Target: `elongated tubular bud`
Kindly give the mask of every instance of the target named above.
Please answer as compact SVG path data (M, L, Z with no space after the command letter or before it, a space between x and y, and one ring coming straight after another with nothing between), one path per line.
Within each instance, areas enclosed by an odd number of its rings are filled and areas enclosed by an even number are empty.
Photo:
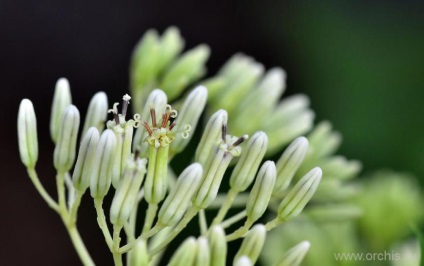
M246 211L248 220L252 223L257 220L263 215L267 208L271 197L275 182L276 178L276 168L274 162L270 161L266 161L262 166L258 174L254 185L250 193L246 207Z
M304 241L289 249L283 256L275 265L276 266L300 266L303 259L308 251L310 247L310 243L308 241Z
M163 34L160 40L160 56L158 64L158 71L164 70L177 56L182 50L184 46L184 41L181 36L178 28L172 26L168 28Z
M215 155L208 166L205 167L204 177L200 186L199 190L193 199L193 205L197 207L202 209L207 207L214 200L216 196L224 174L227 168L233 157L232 154L218 148Z
M308 140L304 137L298 137L287 147L277 163L277 178L276 183L273 194L277 196L289 187L292 179L298 169L304 160L307 153L308 147Z
M239 250L235 256L234 261L235 263L241 256L247 256L253 264L255 264L263 247L265 241L266 235L266 230L265 226L261 224L257 224L247 233L243 241Z
M23 99L20 104L18 114L18 140L20 156L22 163L28 168L34 168L35 165L38 159L38 148L37 127L37 123L35 113L32 102L27 99Z
M137 240L137 242L133 249L128 253L128 266L148 266L149 264L149 256L146 243L144 240Z
M202 236L198 238L197 243L197 252L195 262L193 265L196 266L209 266L210 264L210 251L209 247L208 240L206 237Z
M163 204L159 212L158 218L158 222L162 225L170 226L174 224L180 220L187 209L189 205L191 199L194 194L197 190L199 186L203 173L202 166L198 163L194 163L187 167L179 176L175 185L166 199Z
M168 157L169 145L163 146L156 148L153 146L149 145L149 157L148 170L146 180L144 186L145 200L150 204L157 204L163 200L166 194L167 188L167 177Z
M202 86L198 86L188 95L184 102L180 111L179 115L176 120L176 131L184 128L184 126L189 125L194 129L196 128L199 119L205 107L207 99L207 89ZM172 143L170 148L171 154L176 154L182 151L187 145L190 141L193 134L189 134L188 138L183 138L182 135L177 135L175 139Z
M135 162L132 158L128 158L126 163L126 167L122 178L119 183L113 199L110 211L110 220L112 224L117 225L123 225L127 222L133 208L137 199L138 194L146 172L146 160L137 158Z
M72 101L69 82L66 78L60 78L56 83L55 89L52 106L50 124L50 131L51 137L54 143L56 143L58 136L60 128L62 116L65 109L70 105L71 105Z
M250 259L246 256L243 256L239 258L234 262L234 264L232 265L237 266L253 266L253 265Z
M96 155L93 167L93 171L90 180L90 190L92 198L103 198L107 193L110 187L112 178L112 170L114 158L116 151L116 139L115 135L112 130L106 129L102 134L96 150Z
M182 266L193 265L195 261L197 249L197 243L195 238L193 237L189 237L189 238L185 240L182 244L176 251L171 258L171 259L168 265L171 266Z
M108 99L106 93L102 92L97 92L92 98L89 104L85 120L83 129L82 133L83 137L87 131L91 127L95 127L101 132L104 128L107 117L108 105Z
M225 266L226 262L227 252L227 245L226 236L224 231L222 227L218 225L216 225L211 228L209 236L210 250L210 254L211 260L210 265L213 266Z
M80 147L76 164L72 176L73 184L76 190L83 192L89 187L91 175L96 155L96 151L97 147L100 137L99 131L95 127L91 127L87 131L82 140Z
M167 102L167 96L162 90L156 89L150 93L144 106L144 108L139 119L144 122L148 122L150 118L151 112L151 108L154 108L156 110L156 114L162 114L165 109ZM133 151L137 150L142 152L147 149L147 143L144 141L147 135L144 127L142 126L137 128L133 143Z
M230 178L230 185L232 189L236 191L241 192L245 190L249 187L252 182L262 160L266 152L268 140L267 136L264 132L260 131L254 134L250 139L247 144L235 168L234 169Z
M56 169L60 172L66 172L70 170L75 160L77 138L80 121L80 115L78 109L73 105L66 107L63 113L62 120L61 120L57 142L54 152L54 165Z
M116 156L114 162L112 181L112 184L116 189L122 176L125 166L125 164L129 157L131 157L131 150L133 131L133 126L127 124L124 129L123 134L116 132L115 133L117 140L117 147Z
M209 155L213 152L213 148L216 143L216 140L220 138L221 134L222 126L223 124L227 124L228 116L227 112L224 110L219 110L211 116L206 126L198 146L197 147L195 155L195 161L200 163L203 166L205 166Z
M320 182L322 175L322 171L319 167L315 167L299 180L299 181L290 191L280 204L278 210L278 216L280 220L285 221L296 216L300 214L303 209L312 197L314 194Z

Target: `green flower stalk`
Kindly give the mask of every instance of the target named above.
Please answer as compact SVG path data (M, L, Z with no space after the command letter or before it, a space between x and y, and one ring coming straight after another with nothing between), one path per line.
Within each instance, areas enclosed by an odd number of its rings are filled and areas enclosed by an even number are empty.
M54 153L54 165L58 172L64 173L70 170L75 160L76 149L77 137L80 121L80 115L78 110L75 106L71 105L64 110L58 133L57 138L57 142Z
M50 134L52 139L54 143L56 143L58 136L60 128L61 120L64 112L66 108L72 104L72 99L71 95L69 81L65 78L60 78L56 83L53 101L51 114L50 125Z
M265 226L261 224L257 224L248 232L243 241L239 250L235 256L234 263L241 257L244 256L248 257L252 264L255 264L259 256L265 241L266 235L266 230Z
M38 159L38 148L37 127L37 123L35 114L32 102L27 99L23 99L20 104L19 108L18 117L18 140L20 156L21 160L26 167L31 169L34 168L36 163Z
M85 120L83 129L82 134L83 136L87 132L90 127L95 127L101 132L104 128L107 117L108 104L108 100L107 96L105 92L97 92L92 98L89 104Z

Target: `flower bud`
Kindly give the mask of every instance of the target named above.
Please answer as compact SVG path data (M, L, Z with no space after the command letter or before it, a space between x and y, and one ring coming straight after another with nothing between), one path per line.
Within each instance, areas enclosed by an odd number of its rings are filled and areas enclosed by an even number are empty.
M87 131L91 127L95 127L101 132L104 128L107 117L108 107L108 99L106 93L102 92L97 92L92 98L89 104L85 120L83 129L82 133L83 137Z
M361 163L359 161L353 160L348 161L345 157L341 156L333 156L320 162L320 166L325 173L327 177L336 179L341 180L347 180L352 178L356 176L360 171L362 167Z
M288 188L294 175L299 168L303 161L307 153L308 147L308 140L304 137L298 137L287 147L277 163L277 178L276 183L273 194L276 196L280 195L284 190Z
M249 258L252 264L255 264L260 254L264 244L266 236L266 230L265 226L261 224L257 224L247 233L243 241L239 250L235 256L234 263L241 257L245 256Z
M90 180L90 190L92 198L103 198L107 193L110 187L112 178L112 170L114 158L116 151L116 139L115 135L112 130L106 129L102 134L98 143L96 151L96 155L95 160L93 166L93 171Z
M171 258L171 259L168 265L171 266L180 266L193 265L195 261L196 257L195 259L197 248L197 242L195 238L194 237L190 237L184 241L176 251Z
M209 237L211 260L210 265L213 266L225 266L226 264L227 250L227 245L226 236L224 231L222 227L218 225L214 226L210 229Z
M222 126L227 123L228 117L226 110L219 110L211 116L205 128L204 132L198 145L196 150L195 157L195 161L200 163L204 167L209 156L213 152L213 148L216 143L216 140L220 138L221 134Z
M301 94L297 94L292 96L286 97L280 102L270 115L268 119L264 120L264 128L271 128L276 125L286 123L294 118L292 117L297 117L298 114L303 112L309 108L310 100L306 95Z
M160 41L160 57L158 63L158 71L162 71L170 64L171 64L178 55L182 50L184 46L184 42L177 27L168 27L163 34Z
M137 158L134 162L134 158L128 158L126 164L123 176L118 185L111 205L110 214L110 220L112 224L117 225L124 225L127 221L130 215L136 201L144 176L146 172L146 159L141 159Z
M210 53L209 47L205 45L200 45L183 54L169 69L165 74L163 78L162 82L159 87L162 88L167 95L170 101L174 100L181 93L184 88L197 79L203 76L206 71L204 65Z
M262 160L266 152L268 140L267 136L264 132L260 131L254 134L250 139L247 144L235 168L234 169L230 178L230 185L233 190L240 192L245 190L249 187L252 182Z
M197 245L196 258L194 263L193 266L209 266L210 264L210 253L208 241L206 237L202 236L200 237L199 237L197 241Z
M56 83L55 89L52 106L50 124L50 132L53 142L56 143L60 129L61 121L65 109L72 104L72 100L71 95L69 81L65 78L60 78Z
M234 266L253 266L253 264L247 256L241 256L241 257L237 259L234 263Z
M163 225L169 226L174 224L180 220L187 209L191 199L194 194L197 190L199 186L202 177L203 171L202 166L198 163L194 163L189 166L180 174L175 185L166 199L163 204L159 212L158 217L158 222Z
M252 223L260 218L266 210L268 206L271 197L275 182L276 178L276 168L274 162L270 161L266 161L262 166L258 174L254 185L250 193L246 207L246 211L248 220Z
M299 215L305 206L313 196L320 182L322 175L322 171L319 167L315 167L299 180L299 182L294 186L283 200L279 206L278 211L278 216L280 220L285 221L298 215Z
M112 184L114 188L117 188L119 182L122 176L125 166L126 162L131 155L131 150L133 131L134 130L132 125L127 124L123 130L123 133L115 131L115 135L117 140L116 151L114 162L112 180Z
M38 158L38 148L37 127L37 123L35 114L32 102L27 99L23 99L20 104L19 108L18 117L18 140L20 156L22 163L28 168L34 168Z
M155 109L155 116L164 112L167 101L167 97L165 93L161 90L155 88L150 94L147 99L140 117L140 120L144 122L148 122L151 117L151 108ZM140 125L137 129L134 139L133 146L133 151L137 150L144 156L148 149L147 147L148 145L145 141L147 134L146 129Z
M342 138L341 134L332 131L332 127L331 123L327 121L322 121L324 122L319 123L309 135L308 137L314 158L321 158L334 153L340 145Z
M95 127L91 127L87 131L82 140L79 151L76 164L74 169L72 177L74 186L78 191L83 192L89 187L91 175L93 168L94 161L96 156L96 151L100 136L99 131Z
M136 240L137 242L133 249L128 252L128 266L148 266L149 264L149 256L146 244L147 243L143 240Z
M288 250L283 256L276 264L276 266L299 266L308 251L310 247L310 243L308 241L304 241Z
M78 109L74 105L70 105L64 110L58 133L56 146L54 152L54 165L57 170L61 172L66 172L70 170L75 160L76 146L78 132L80 121L80 115Z
M202 86L198 86L188 95L184 102L180 111L179 115L176 120L176 131L183 129L186 124L190 125L194 130L196 127L199 119L205 107L206 102L208 93L206 88ZM173 142L170 147L171 154L176 154L182 151L187 145L190 141L193 134L189 134L188 138L184 138L180 135L176 136L175 140Z
M144 186L145 200L150 204L157 204L163 200L166 194L167 188L167 177L168 157L169 145L164 146L160 146L159 149L149 144L149 153L148 170L146 180Z

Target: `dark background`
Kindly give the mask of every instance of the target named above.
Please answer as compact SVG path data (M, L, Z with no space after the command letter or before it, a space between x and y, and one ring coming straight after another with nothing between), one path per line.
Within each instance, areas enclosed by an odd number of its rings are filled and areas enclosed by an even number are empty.
M215 1L211 3L203 1L22 1L0 0L0 47L1 125L0 230L0 265L79 265L79 260L57 215L48 209L31 184L19 159L16 136L16 116L20 100L27 97L33 101L37 113L40 148L40 156L37 169L44 186L54 195L55 181L52 163L53 146L49 137L50 107L56 80L63 76L69 78L74 102L84 114L90 98L98 90L107 91L110 100L119 99L128 90L128 69L130 56L133 46L147 29L156 28L161 32L169 25L178 25L186 41L186 47L190 48L202 42L211 46L212 54L208 62L209 74L213 74L231 55L239 51L252 55L267 67L282 66L288 73L288 94L303 92L309 95L318 120L329 119L344 136L344 142L340 152L350 158L358 158L364 162L365 172L385 168L409 172L421 179L424 175L424 123L423 119L424 79L424 1L298 1L294 3L283 1ZM94 209L89 199L85 198L80 213L80 231L95 261L100 265L110 265L111 259L96 223Z

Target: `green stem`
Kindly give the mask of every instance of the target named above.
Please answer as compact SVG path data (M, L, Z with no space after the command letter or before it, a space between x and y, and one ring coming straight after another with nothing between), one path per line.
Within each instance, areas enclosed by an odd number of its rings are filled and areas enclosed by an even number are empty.
M114 225L113 230L113 241L112 250L115 266L122 266L122 256L119 252L119 247L121 239L120 237L120 233L122 229L122 226L120 225Z
M232 241L242 237L246 234L253 223L251 220L247 219L244 225L234 232L226 237L227 241Z
M200 209L199 216L199 225L201 230L201 234L204 235L207 233L208 229L205 213L204 209L202 209L201 211Z
M144 233L136 239L132 239L131 242L130 242L119 249L119 253L125 253L129 251L134 247L137 242L138 241L142 239L146 240L159 232L164 228L165 228L165 226L160 224L156 224L152 229L145 233Z
M61 215L66 220L68 220L68 214L69 216L68 210L66 206L65 195L65 173L63 172L58 172L56 177L57 189L58 193L58 197L59 211Z
M82 192L78 191L77 190L75 197L74 202L73 200L72 206L70 212L70 222L75 224L77 219L77 212L80 205L83 194Z
M197 207L191 207L186 213L182 219L175 228L165 240L159 244L149 252L150 256L153 256L159 252L164 248L182 231L196 214L200 211Z
M46 202L50 208L57 212L59 212L59 207L56 201L51 198L51 197L40 182L36 172L34 168L28 168L27 170L30 178L36 189L39 193L41 196Z
M232 207L236 208L245 207L248 201L249 195L249 193L240 193L242 194L238 194L236 198L234 199L232 203ZM221 208L221 207L225 202L227 199L227 194L221 194L218 194L214 201L208 206L208 209L214 209Z
M233 224L237 222L246 217L247 214L245 210L244 210L239 213L231 217L226 220L225 220L220 224L223 229L227 228Z
M284 221L277 217L276 218L268 222L265 226L267 230L268 231L269 231L279 225L284 222Z
M157 211L158 209L158 205L156 204L149 204L148 207L147 211L144 225L143 230L142 229L143 234L148 232L150 230L156 216Z
M103 202L103 199L101 198L95 198L94 200L97 217L98 224L104 236L106 243L108 246L111 252L112 252L112 249L113 241L107 225L106 220L102 206Z
M238 191L231 189L228 192L227 196L224 201L224 202L221 206L217 215L213 221L211 226L221 223L228 211L231 207L234 200L238 194Z
M84 244L75 225L72 226L68 227L67 228L68 232L72 242L78 254L80 259L85 266L93 266L95 265Z

